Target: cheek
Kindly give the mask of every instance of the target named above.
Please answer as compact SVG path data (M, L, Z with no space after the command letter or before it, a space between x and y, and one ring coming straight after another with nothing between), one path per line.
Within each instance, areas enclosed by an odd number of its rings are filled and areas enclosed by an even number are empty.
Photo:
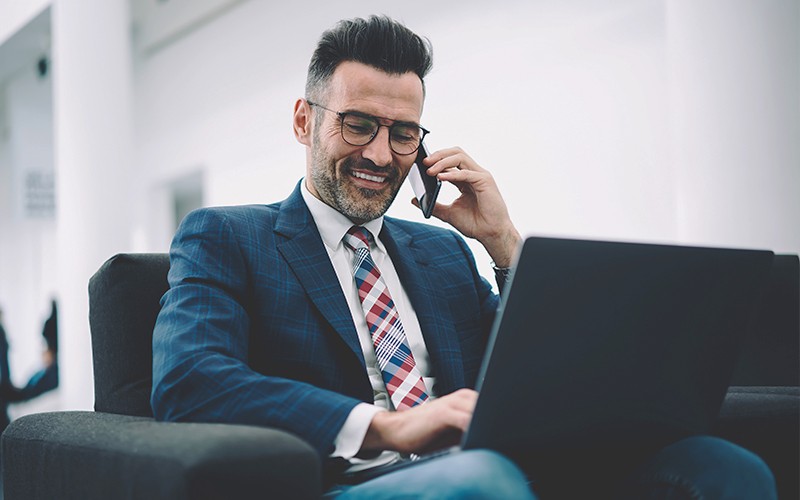
M403 158L398 162L400 173L400 178L404 180L408 174L413 164L413 160L405 159L407 158Z
M325 123L319 130L325 141L332 145L338 144L343 142L341 135L341 130L339 124L329 123Z
M353 167L361 162L362 158L360 148L347 145L340 142L329 147L328 152L335 165L336 170L340 171L344 169Z
M329 144L337 144L342 142L340 134L338 129L329 129L323 132L325 139Z
M323 136L316 136L314 144L315 154L316 158L323 164L327 165L334 164L337 170L342 159L347 157L347 151L345 151L342 144L334 137L333 139L327 135L325 131L322 131Z

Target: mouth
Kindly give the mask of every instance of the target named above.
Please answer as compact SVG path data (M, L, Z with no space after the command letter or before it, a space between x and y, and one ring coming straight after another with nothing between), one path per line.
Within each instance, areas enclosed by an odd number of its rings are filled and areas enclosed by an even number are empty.
M354 177L372 182L379 183L384 183L387 181L387 177L384 177L376 175L369 174L359 171L355 171L350 174Z
M351 170L350 173L351 178L355 180L355 185L361 188L375 191L384 189L392 183L389 182L392 176L386 175L379 175L373 172L368 172L360 170Z

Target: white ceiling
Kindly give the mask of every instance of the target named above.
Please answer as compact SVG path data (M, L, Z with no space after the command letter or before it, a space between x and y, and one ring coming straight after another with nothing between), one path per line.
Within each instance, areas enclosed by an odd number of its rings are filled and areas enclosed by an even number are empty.
M246 0L130 0L132 30L134 37L134 49L141 54L153 53L200 27ZM36 64L39 58L50 53L51 35L51 8L47 6L29 22L6 40L0 44L0 85L8 78L21 71L36 71Z
M131 14L134 33L135 50L139 53L153 53L221 15L228 10L246 0L131 0Z

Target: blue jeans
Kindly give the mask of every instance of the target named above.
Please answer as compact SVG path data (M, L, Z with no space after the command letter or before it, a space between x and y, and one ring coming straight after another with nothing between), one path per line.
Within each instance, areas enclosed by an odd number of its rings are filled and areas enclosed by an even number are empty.
M470 450L446 455L387 474L355 486L336 486L326 493L325 498L334 498L343 500L372 499L480 499L491 498L514 499L536 499L530 489L526 476L512 461L500 454L489 450Z
M777 498L775 481L771 471L761 458L745 449L719 438L703 436L684 439L664 448L643 465L624 485L622 498L649 500L754 499L773 500Z
M681 440L661 450L621 483L614 481L602 484L606 487L614 483L614 489L604 491L585 478L580 471L574 471L573 482L582 485L580 498L614 498L659 500L742 499L774 500L776 496L774 478L765 463L754 454L729 442L713 437L699 436ZM471 450L445 456L387 474L355 486L334 486L324 497L342 500L373 499L534 499L536 487L514 463L498 453L486 450Z

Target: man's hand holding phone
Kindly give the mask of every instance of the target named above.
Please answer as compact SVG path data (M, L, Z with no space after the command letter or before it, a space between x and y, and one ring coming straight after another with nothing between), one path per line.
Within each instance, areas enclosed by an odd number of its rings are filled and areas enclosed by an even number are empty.
M511 220L505 203L491 174L479 165L459 147L435 151L431 155L421 146L417 159L420 170L420 176L424 182L426 177L437 183L430 184L437 196L443 180L456 186L460 192L460 196L449 205L431 203L423 205L416 189L416 203L426 213L431 214L451 225L465 236L476 239L481 242L497 267L510 267L517 252L522 238ZM414 182L413 166L409 175L413 186Z

